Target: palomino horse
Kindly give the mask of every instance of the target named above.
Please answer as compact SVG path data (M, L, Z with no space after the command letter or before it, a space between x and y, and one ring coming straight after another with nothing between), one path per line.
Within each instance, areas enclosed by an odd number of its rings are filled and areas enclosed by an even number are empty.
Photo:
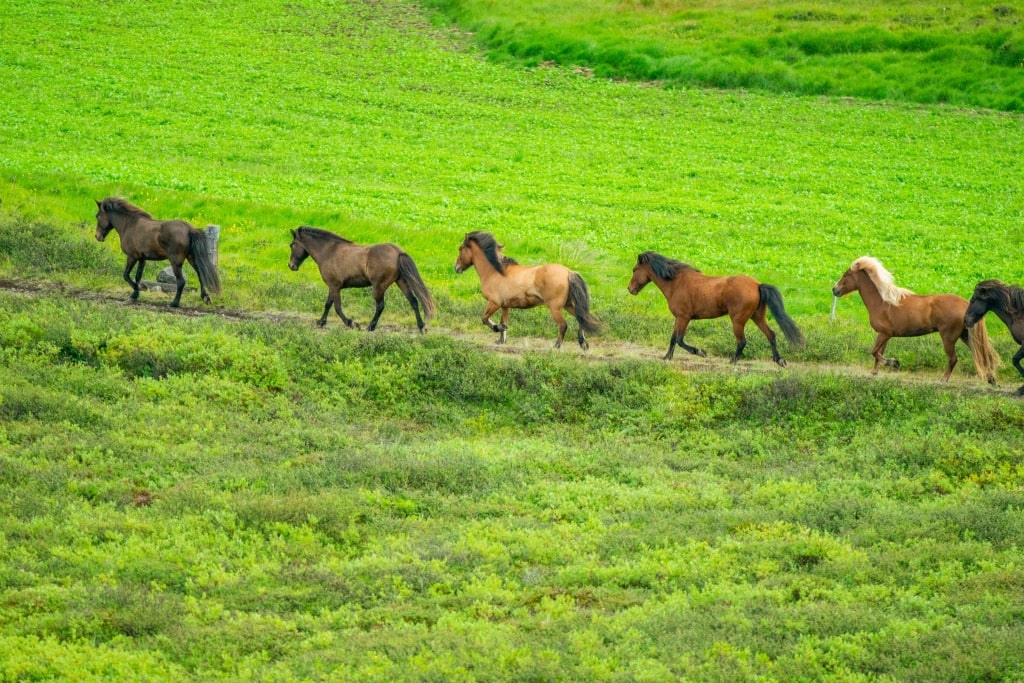
M293 239L290 246L289 268L296 272L308 255L313 258L329 291L319 326L325 326L332 303L337 314L346 326L352 327L356 324L344 314L341 307L340 289L371 287L376 306L374 314L368 326L371 331L375 329L385 305L385 292L392 284L396 284L410 303L420 332L424 332L425 320L433 316L435 310L434 303L411 257L398 246L388 243L360 246L329 231L307 226L292 231ZM419 309L420 303L425 311L422 318Z
M942 380L947 381L958 361L955 346L958 338L970 347L978 375L990 383L995 384L994 371L1000 361L989 340L983 320L969 331L965 328L964 319L968 304L967 300L954 294L918 295L894 284L893 277L877 259L866 256L856 259L832 289L834 296L840 297L857 290L868 310L870 325L878 333L871 353L876 360L871 373L876 375L880 362L897 370L900 366L898 360L883 356L888 341L893 337L913 337L939 332L948 361Z
M467 233L459 251L454 267L456 273L461 273L469 267L475 267L481 282L481 291L488 304L481 318L484 324L500 334L498 344L505 344L510 308L525 309L546 305L558 327L558 336L554 347L559 349L568 327L562 312L563 308L575 317L578 323L578 343L584 351L590 347L583 333L598 333L601 324L589 312L590 298L587 286L579 274L560 264L525 267L500 253L501 247L489 232L476 231ZM502 312L500 325L492 322L489 317L500 308Z
M692 354L704 357L707 352L685 343L684 336L691 320L717 318L729 314L737 344L731 362L737 363L746 344L745 325L751 318L770 342L774 362L783 367L787 365L778 352L775 332L766 323L766 308L771 311L790 344L801 346L805 342L793 319L785 312L779 290L774 286L760 283L746 275L718 277L706 276L688 264L649 251L639 254L627 289L635 296L652 280L667 299L669 308L675 317L675 325L664 360L672 359L676 344Z
M1013 357L1012 362L1020 374L1024 377L1024 368L1021 363L1024 358L1024 289L1017 286L1007 285L997 280L986 280L977 284L967 308L964 320L965 325L969 330L984 325L983 318L988 311L995 313L1007 326L1015 342L1022 346ZM1024 396L1024 384L1015 393L1020 396Z
M133 289L131 299L137 299L140 291L139 283L147 260L170 260L178 289L170 306L178 307L185 284L182 268L183 263L187 260L197 272L200 283L202 300L208 304L212 302L208 292L219 296L221 288L218 272L210 252L205 234L184 220L156 220L149 213L121 198L110 197L98 202L96 239L102 243L112 228L119 234L121 248L127 259L123 277ZM134 281L129 275L134 265L136 269Z

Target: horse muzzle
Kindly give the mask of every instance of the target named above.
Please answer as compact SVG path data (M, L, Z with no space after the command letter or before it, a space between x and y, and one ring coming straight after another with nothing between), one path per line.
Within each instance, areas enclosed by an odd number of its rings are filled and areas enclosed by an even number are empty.
M841 297L845 295L845 291L844 293L838 286L834 286L831 291L835 297Z

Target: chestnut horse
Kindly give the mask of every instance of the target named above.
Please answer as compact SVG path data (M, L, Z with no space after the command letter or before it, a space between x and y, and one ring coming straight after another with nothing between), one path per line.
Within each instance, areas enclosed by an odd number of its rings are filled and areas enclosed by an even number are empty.
M435 311L434 303L411 257L398 246L388 243L360 246L331 232L308 226L302 226L292 232L289 267L293 271L297 271L306 258L311 256L318 266L321 277L329 290L322 316L317 324L324 327L332 304L343 323L350 328L355 326L354 321L345 316L341 308L340 289L371 287L375 305L375 312L368 326L369 331L374 330L385 306L384 298L386 290L393 284L397 285L409 302L415 315L419 332L424 332L424 318L430 319ZM424 317L420 313L420 303L424 309Z
M554 347L559 348L569 327L562 313L563 308L575 317L578 323L578 343L583 350L590 348L584 333L598 333L601 324L590 313L590 297L586 283L579 274L560 264L525 267L500 253L501 247L490 232L475 231L467 233L460 247L454 267L456 274L475 266L481 283L481 291L488 304L481 318L484 324L500 335L497 343L505 344L510 308L526 309L545 304L558 327L558 335ZM500 308L502 312L500 325L493 323L489 318Z
M857 290L868 311L870 325L878 333L871 353L876 360L871 374L877 374L880 362L899 370L899 360L883 356L888 341L893 337L913 337L939 332L948 361L942 380L947 381L958 361L955 345L958 338L970 348L978 375L990 383L995 384L994 371L1000 361L990 342L983 320L970 331L965 327L964 320L968 305L968 301L954 294L918 295L894 284L893 277L877 259L867 256L856 259L832 289L834 296L840 297Z
M1015 342L1022 346L1013 357L1012 362L1020 374L1024 377L1024 368L1021 363L1024 358L1024 291L1021 287L1005 284L997 280L990 279L978 283L970 300L964 318L965 325L969 330L984 324L983 318L988 311L995 313L1007 326ZM1020 396L1024 396L1024 384L1015 393Z
M760 283L746 275L715 277L705 275L688 264L648 251L638 255L628 289L635 296L652 280L667 299L669 308L675 317L675 325L664 360L672 359L676 344L692 354L704 357L706 352L685 343L684 337L691 319L711 319L729 315L737 343L731 362L737 363L746 344L745 325L751 318L770 342L774 362L783 367L787 366L777 349L775 332L766 324L766 308L770 310L790 344L802 347L804 339L791 317L785 312L779 290L774 286Z
M200 281L201 299L208 304L212 302L208 292L218 296L221 290L220 279L204 233L183 220L158 220L142 209L121 198L109 197L97 203L97 225L95 238L102 243L112 228L119 234L121 249L127 258L123 277L133 289L131 297L134 301L139 295L142 273L147 260L169 260L176 280L177 290L171 306L178 307L185 284L182 268L183 263L187 260L197 272ZM136 269L134 281L130 274L134 265Z

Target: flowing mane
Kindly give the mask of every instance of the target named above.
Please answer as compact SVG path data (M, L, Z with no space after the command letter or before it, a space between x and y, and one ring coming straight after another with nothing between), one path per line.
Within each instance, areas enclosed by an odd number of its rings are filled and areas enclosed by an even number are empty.
M690 265L674 259L669 258L652 251L648 251L638 255L638 262L649 265L656 276L664 280L672 280L680 271L687 270L692 270L699 273L700 271Z
M297 233L301 235L310 237L311 239L323 241L333 241L348 244L354 244L353 242L338 235L332 232L310 226L302 226L298 228Z
M500 274L505 275L505 265L519 265L515 260L504 256L500 252L502 246L498 244L494 236L490 233L482 231L475 231L466 234L464 242L468 247L468 242L475 242L483 252L488 261Z
M850 266L850 270L855 272L861 270L867 273L884 302L898 307L906 296L914 294L911 290L896 286L892 274L886 270L879 260L869 256L865 256L855 260Z
M104 211L110 213L135 214L145 218L153 218L152 215L141 208L122 198L118 197L108 197L102 201L101 205Z
M1012 315L1024 315L1024 290L1020 287L1006 284L995 278L978 283L976 287L976 294L983 295L984 299L988 300L991 308L1000 309Z

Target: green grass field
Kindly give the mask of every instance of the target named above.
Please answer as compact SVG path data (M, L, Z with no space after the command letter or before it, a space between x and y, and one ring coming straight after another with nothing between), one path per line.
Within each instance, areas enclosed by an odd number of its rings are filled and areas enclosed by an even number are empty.
M469 35L471 4L448 7L463 24L404 0L212 3L200 7L174 2L13 2L0 16L0 223L0 680L714 681L1023 679L1024 421L1007 329L990 315L989 330L1004 362L995 390L975 378L967 351L948 386L935 382L946 362L935 336L890 343L905 369L868 377L871 330L857 297L839 301L836 323L829 323L830 287L855 257L874 254L911 290L967 295L983 277L1021 283L1024 133L1019 115L987 109L738 90L705 90L602 78L600 61L557 69L536 53L510 61ZM745 361L728 364L734 342L726 320L694 322L687 338L711 356L661 363L672 322L658 291L625 292L637 253L651 248L715 274L743 272L777 286L809 342L803 351L781 346L790 368L772 366L766 342L751 327ZM312 264L287 270L289 231L302 223L327 228L362 243L394 241L414 256L440 313L421 337L402 298L392 292L378 332L314 328L326 292ZM605 330L588 353L549 350L556 330L544 310L514 312L505 353L481 323L477 276L451 270L464 232L491 230L522 263L563 262L585 275ZM207 307L190 288L178 313L155 291L130 306L117 237L95 242L95 199L121 194L159 217L220 224L223 296ZM607 39L673 42L648 28L672 3L637 3L603 20ZM735 24L729 40L754 39L756 11L737 7L714 15ZM896 10L849 2L834 12L868 27ZM948 33L978 12L1006 24L1015 14L969 4L940 29ZM483 10L533 35L539 4L520 3L521 16ZM347 290L345 310L365 324L371 309L366 291ZM545 16L554 31L568 22L552 2ZM937 78L957 79L949 61L935 60ZM821 3L777 10L821 12ZM809 37L827 29L804 20Z

